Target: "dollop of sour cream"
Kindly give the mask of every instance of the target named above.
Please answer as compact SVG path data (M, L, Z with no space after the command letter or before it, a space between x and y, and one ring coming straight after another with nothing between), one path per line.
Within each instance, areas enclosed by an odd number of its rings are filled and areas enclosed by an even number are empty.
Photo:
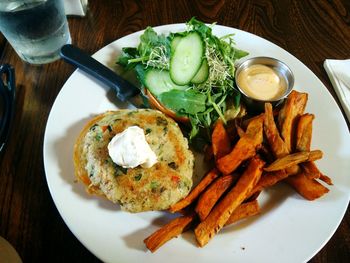
M265 65L260 64L256 64L248 67L243 70L239 74L237 80L239 87L243 90L246 95L252 98L266 101L273 100L280 98L285 92L287 88L287 84L284 78L280 77L278 73L272 68Z
M157 157L150 147L146 140L144 130L137 126L130 126L122 132L115 135L112 139L108 145L109 154L114 163L125 168L134 168L140 165L144 168L149 168L153 166L157 161Z

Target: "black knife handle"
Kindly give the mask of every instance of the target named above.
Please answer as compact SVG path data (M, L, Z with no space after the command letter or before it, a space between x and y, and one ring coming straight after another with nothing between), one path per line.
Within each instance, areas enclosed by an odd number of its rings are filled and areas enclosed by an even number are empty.
M60 55L64 60L91 75L97 79L101 81L116 91L116 95L121 101L125 101L141 92L140 90L132 84L127 81L119 76L114 72L107 67L102 64L80 49L70 44L66 44L61 48Z

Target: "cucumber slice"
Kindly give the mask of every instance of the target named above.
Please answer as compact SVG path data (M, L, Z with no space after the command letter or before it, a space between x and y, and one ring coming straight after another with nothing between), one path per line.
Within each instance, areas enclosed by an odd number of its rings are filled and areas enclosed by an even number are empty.
M195 84L199 84L204 82L208 79L209 75L209 67L208 63L206 59L204 59L200 68L194 77L192 78L191 83Z
M177 44L175 49L173 50L172 55L170 61L170 76L174 83L180 85L184 85L189 84L191 80L197 73L201 66L204 54L205 45L200 35L196 32L192 32L187 35L181 38Z
M179 35L175 35L173 39L171 41L171 49L173 52L176 48L178 44L182 38L183 37Z
M149 91L155 96L157 97L158 96L162 93L175 89L180 90L184 90L188 88L188 86L184 86L176 85L171 79L168 71L164 70L154 69L148 69L145 73L144 80L144 84Z

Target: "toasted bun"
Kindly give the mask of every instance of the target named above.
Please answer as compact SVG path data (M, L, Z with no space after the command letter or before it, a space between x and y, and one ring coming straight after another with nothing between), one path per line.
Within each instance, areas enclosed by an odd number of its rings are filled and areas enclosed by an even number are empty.
M84 184L89 193L103 196L115 203L119 203L123 209L132 212L138 212L152 210L164 210L187 195L192 187L192 179L194 160L193 153L189 150L187 140L183 135L176 122L155 110L144 109L140 110L127 110L109 111L95 117L86 124L79 135L74 147L74 158L75 174L78 180ZM115 164L109 156L107 146L114 135L121 132L130 126L139 125L145 132L147 141L151 148L157 154L158 162L150 168L137 167L132 169L123 169Z

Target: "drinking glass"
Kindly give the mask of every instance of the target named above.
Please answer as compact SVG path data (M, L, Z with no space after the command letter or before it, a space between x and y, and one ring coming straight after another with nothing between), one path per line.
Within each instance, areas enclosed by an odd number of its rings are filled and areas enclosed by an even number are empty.
M25 61L32 64L45 64L59 59L59 50L63 45L71 42L70 34L62 0L0 0L0 30L21 58Z

